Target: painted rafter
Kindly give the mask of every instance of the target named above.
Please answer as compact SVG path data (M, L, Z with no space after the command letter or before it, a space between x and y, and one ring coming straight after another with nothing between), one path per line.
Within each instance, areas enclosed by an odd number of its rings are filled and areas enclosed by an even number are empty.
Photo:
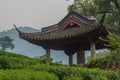
M73 26L75 24L79 26L80 27L84 25L83 23L79 21L74 18L71 18L65 22L65 23L59 28L63 30L64 29L68 27L68 25Z

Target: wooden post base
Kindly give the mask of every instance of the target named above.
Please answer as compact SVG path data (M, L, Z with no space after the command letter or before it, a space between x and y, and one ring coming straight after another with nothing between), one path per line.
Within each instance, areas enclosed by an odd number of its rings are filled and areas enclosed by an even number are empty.
M50 64L50 49L46 49L46 64Z
M93 42L92 41L90 45L91 53L91 58L94 59L96 58L96 52L95 43Z
M73 63L73 57L71 53L69 56L69 65L72 65Z
M84 50L80 49L77 51L77 65L81 65L85 64L85 57Z

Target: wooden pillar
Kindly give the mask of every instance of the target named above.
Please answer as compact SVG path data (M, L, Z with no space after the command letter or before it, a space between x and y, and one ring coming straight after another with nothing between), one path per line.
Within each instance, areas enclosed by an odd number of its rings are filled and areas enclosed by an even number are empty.
M72 65L73 63L73 54L74 54L76 50L69 48L71 49L68 49L64 50L65 54L68 56L69 60L69 65Z
M85 54L83 49L79 49L77 52L77 65L81 65L82 63L82 65L85 64Z
M69 56L69 65L72 65L73 63L73 58L72 54L67 55Z
M50 49L46 49L46 64L50 64Z
M92 59L95 59L96 57L96 51L95 42L93 41L91 41L90 44L91 56Z

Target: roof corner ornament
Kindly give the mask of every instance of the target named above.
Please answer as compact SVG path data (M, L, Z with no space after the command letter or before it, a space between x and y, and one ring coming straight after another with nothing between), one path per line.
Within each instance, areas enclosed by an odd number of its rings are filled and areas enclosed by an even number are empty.
M23 33L15 26L17 25L13 24L14 28L20 33Z

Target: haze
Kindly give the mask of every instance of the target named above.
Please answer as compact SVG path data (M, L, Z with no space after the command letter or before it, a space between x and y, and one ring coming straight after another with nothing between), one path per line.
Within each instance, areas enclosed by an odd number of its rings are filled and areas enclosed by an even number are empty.
M43 27L49 26L55 24L61 20L67 13L67 9L68 5L72 4L73 2L73 0L68 1L64 0L0 0L0 31L7 30L13 28L13 24L15 24L19 27L20 26L27 26L32 27L36 29L41 29Z

